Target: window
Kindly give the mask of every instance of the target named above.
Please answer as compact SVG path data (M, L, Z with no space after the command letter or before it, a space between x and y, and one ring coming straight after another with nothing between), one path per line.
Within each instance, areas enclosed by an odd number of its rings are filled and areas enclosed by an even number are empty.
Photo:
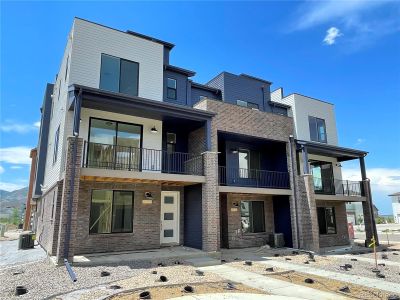
M167 133L167 153L174 153L176 149L176 134L174 133Z
M336 224L335 211L334 207L317 207L318 220L319 228L319 234L335 234L337 233L336 228Z
M207 98L207 96L200 95L199 97L199 101L200 101Z
M52 221L54 216L54 212L56 197L56 191L53 192L52 206L51 221Z
M239 150L238 151L239 171L239 178L247 178L249 177L250 161L250 151L246 149L241 149Z
M327 138L326 131L325 120L318 118L310 116L309 117L310 136L310 140L325 143L327 143Z
M260 109L259 108L259 105L255 103L245 101L241 100L237 100L236 104L239 106L250 108L256 110Z
M128 169L139 169L141 161L140 156L140 150L142 138L142 126L140 125L119 122L94 118L90 118L89 141L87 163L90 166L105 168Z
M176 79L168 78L167 79L167 98L170 99L176 100L177 98L177 83Z
M264 201L241 201L240 205L241 211L241 228L244 233L252 233L265 232L264 206Z
M334 194L335 191L334 184L333 167L331 162L315 161L310 163L311 167L311 171L313 176L314 190L316 193L325 194Z
M69 65L68 67L69 61L69 57L68 55L66 62L65 79L64 77L65 81L67 80L68 70Z
M90 217L89 234L104 233L114 233L133 232L133 191L98 190L93 190L92 193Z
M59 125L55 134L54 142L53 153L53 165L57 160L58 153L59 139L59 135L60 127Z
M100 89L121 93L133 96L138 96L139 67L138 63L119 58L104 54L102 54L101 57L100 85Z

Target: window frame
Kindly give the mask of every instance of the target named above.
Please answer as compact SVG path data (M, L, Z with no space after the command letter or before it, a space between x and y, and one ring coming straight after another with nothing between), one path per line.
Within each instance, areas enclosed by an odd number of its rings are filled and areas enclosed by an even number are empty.
M166 149L168 154L171 154L176 152L176 147L177 141L176 143L177 137L176 133L170 132L166 132ZM174 142L169 142L168 139L168 135L174 135ZM171 152L168 151L169 147L168 147L170 144L173 149L173 151Z
M317 218L319 229L319 235L336 235L337 233L337 224L335 208L334 206L320 206L322 207L317 207ZM331 208L334 221L334 228L335 228L334 232L332 232L328 233L327 227L328 229L327 220L327 210ZM324 211L325 230L325 232L321 232L321 227L319 223L319 215L318 210L322 210L323 209Z
M250 210L251 212L253 211L251 207L253 202L261 202L262 204L263 209L262 210L262 225L263 229L262 231L252 232L244 232L241 224L241 229L244 235L245 234L261 234L266 233L266 229L265 210L265 201L263 200L240 200L240 222L242 222L242 208L241 203L244 202L249 202L251 203L249 207L249 219L252 218L250 214ZM254 226L252 223L252 225L254 231Z
M133 190L125 190L117 189L119 190L105 189L92 189L90 193L90 202L89 213L90 211L89 218L89 222L88 231L89 235L99 235L120 234L132 234L134 231L134 217L135 209L134 211L135 197L135 191ZM112 191L111 213L110 223L110 232L100 233L91 233L90 230L90 223L92 216L92 203L93 191L99 191L97 190ZM131 192L132 196L132 229L131 231L115 232L112 231L113 218L114 214L114 193L116 192Z
M107 54L108 53L101 53L100 58L100 68L99 85L99 89L115 93L115 91L108 90L101 88L102 76L102 69L103 63L102 59L103 55L115 58L119 60L119 68L118 87L118 93L134 97L138 97L139 95L139 85L140 67L140 63L135 61L130 60L115 56ZM125 61L131 63L133 63L137 65L137 76L136 85L137 89L136 91L136 95L127 94L121 92L121 61Z
M259 104L252 102L247 101L239 99L236 100L236 105L241 106L239 107L244 107L254 110L259 110ZM240 103L242 104L239 104Z
M327 143L328 138L327 137L327 132L325 119L324 119L309 115L308 117L309 123L309 128L310 140L313 141L323 143ZM325 137L324 141L321 137L320 131L319 130L318 121L322 121L324 130ZM316 132L316 139L317 140L313 139L311 132L311 126L313 126Z
M60 130L60 126L59 124L55 133L54 139L53 152L53 166L57 161L58 157L59 141Z
M167 86L167 91L166 95L167 99L173 100L177 100L177 80L176 78L168 77L167 76L166 88ZM175 83L175 88L173 88L169 87L168 82L169 84L169 80L173 80ZM175 93L175 97L173 98L169 97L169 90L173 90Z

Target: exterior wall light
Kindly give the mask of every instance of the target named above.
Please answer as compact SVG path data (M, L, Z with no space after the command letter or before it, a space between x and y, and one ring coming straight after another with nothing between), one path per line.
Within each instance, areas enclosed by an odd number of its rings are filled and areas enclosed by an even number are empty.
M150 133L157 133L158 131L155 126L153 126L150 131L152 132Z

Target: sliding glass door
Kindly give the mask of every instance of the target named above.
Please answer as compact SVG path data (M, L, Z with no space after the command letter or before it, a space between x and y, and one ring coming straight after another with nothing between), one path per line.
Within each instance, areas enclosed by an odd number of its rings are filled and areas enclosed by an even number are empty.
M319 161L317 162L312 162L311 165L311 169L313 176L314 187L314 191L317 193L324 194L334 194L334 183L333 170L332 163L328 162L323 162Z
M95 118L91 118L90 121L89 138L87 163L88 167L93 167L111 169L136 170L140 170L141 166L141 159L142 127L141 125L132 124Z

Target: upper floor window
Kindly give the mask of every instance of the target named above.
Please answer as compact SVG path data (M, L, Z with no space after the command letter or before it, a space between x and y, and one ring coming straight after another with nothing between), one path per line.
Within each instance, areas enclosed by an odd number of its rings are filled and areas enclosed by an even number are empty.
M327 143L327 139L326 130L325 120L315 117L309 116L310 137L311 141L315 141L325 143Z
M237 100L236 104L240 106L246 107L257 110L259 109L259 105L255 103L245 101L241 100Z
M135 62L104 54L102 54L101 57L100 85L100 89L121 93L133 96L138 96L139 68L139 64Z
M174 133L167 133L167 153L174 153L176 149L176 134Z
M59 125L55 134L54 142L53 155L53 162L54 164L57 160L58 153L59 139L59 135L60 127Z
M176 100L177 98L177 83L176 79L168 78L167 79L167 98L170 99Z

